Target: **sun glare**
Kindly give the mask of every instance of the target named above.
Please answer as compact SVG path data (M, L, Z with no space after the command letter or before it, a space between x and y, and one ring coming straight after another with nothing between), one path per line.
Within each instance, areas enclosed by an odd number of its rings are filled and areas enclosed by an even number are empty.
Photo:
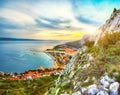
M87 33L93 35L94 35L96 29L97 31L97 28L89 28L91 29L87 30Z

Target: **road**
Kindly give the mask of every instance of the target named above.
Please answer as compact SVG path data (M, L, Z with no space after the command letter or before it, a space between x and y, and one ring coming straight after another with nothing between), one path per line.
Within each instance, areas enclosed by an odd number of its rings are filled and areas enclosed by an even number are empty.
M70 55L74 55L73 54L65 52L66 51L45 51L43 52L52 53L62 53Z

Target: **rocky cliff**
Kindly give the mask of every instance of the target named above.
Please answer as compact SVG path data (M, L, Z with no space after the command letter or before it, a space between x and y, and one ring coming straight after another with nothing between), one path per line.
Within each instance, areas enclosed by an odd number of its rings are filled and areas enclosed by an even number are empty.
M50 88L48 92L46 92L46 95L120 95L120 60L119 55L120 57L120 51L119 47L120 45L120 41L118 40L115 45L110 45L108 49L101 49L101 47L99 46L88 47L84 47L84 46L77 51L77 52L71 59L66 66L62 73L59 77L57 81L55 82L54 87ZM108 19L104 25L99 28L99 31L97 35L96 36L96 40L100 39L106 32L110 33L114 32L112 31L119 32L120 30L120 10L115 10L111 16L110 19Z
M96 35L95 33L94 37L91 38L95 38L95 45L99 39L103 36L104 36L105 33L118 32L120 31L120 9L116 10L115 8L113 11L113 12L110 17L106 22L106 23L101 26L101 27L96 30Z
M50 89L49 92L46 93L46 95L119 95L120 90L119 89L120 83L116 81L117 80L113 77L110 77L107 71L104 67L104 64L102 65L95 63L96 62L94 58L89 54L86 51L87 48L84 47L78 50L78 51L72 58L66 66L61 75L60 75L53 88Z
M106 32L110 32L114 31L115 32L119 32L120 30L120 9L116 10L114 10L110 17L103 26L100 27L100 28L104 34L105 31Z

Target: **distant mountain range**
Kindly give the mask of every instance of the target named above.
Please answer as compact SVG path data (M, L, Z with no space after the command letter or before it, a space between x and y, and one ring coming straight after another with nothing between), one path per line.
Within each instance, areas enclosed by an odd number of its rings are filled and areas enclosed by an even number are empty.
M43 40L35 39L30 39L18 38L8 38L0 37L0 41L41 41Z

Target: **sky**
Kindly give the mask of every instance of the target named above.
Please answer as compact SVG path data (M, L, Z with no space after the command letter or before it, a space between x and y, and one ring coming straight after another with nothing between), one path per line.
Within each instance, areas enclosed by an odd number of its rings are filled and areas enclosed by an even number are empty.
M119 9L120 1L120 0L0 0L0 37L4 37L21 38L40 39L47 40L79 40L84 34L89 33L94 33L94 32L97 28L105 23L105 22L110 16L113 11L114 7L115 8Z

